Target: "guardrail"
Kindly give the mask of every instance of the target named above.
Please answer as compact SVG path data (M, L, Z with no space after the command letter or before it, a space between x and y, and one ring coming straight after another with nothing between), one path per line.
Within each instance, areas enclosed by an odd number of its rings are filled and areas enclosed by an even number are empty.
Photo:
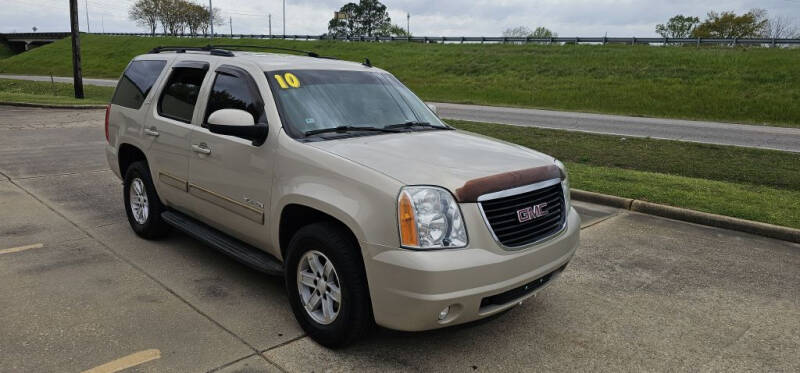
M215 37L245 38L260 39L318 40L329 40L359 42L407 42L430 43L512 43L567 44L571 43L612 44L689 44L701 45L703 44L734 45L800 45L800 39L754 38L735 38L731 39L709 38L667 38L611 37L560 37L544 38L522 37L453 37L413 36L409 37L397 36L378 36L336 37L325 35L276 35L254 34L231 34L215 33ZM152 36L148 33L96 33L100 35L133 36ZM190 34L168 35L156 33L157 36L194 37L208 38L210 34Z
M409 37L395 36L378 36L336 37L325 35L277 35L255 34L233 34L215 33L214 37L233 38L307 40L330 40L356 42L406 42L429 43L508 43L523 44L527 43L548 44L624 44L693 45L705 45L710 44L735 46L740 45L800 45L800 39L752 38L735 38L731 39L709 38L684 38L624 37L560 37L544 38L522 37L455 37L413 36ZM91 33L94 35L150 37L151 33ZM156 32L155 36L188 37L208 38L211 34L186 34L170 35ZM16 36L32 36L38 33L25 33L23 34L3 34L8 39ZM67 37L69 33L39 33L38 35L58 36Z

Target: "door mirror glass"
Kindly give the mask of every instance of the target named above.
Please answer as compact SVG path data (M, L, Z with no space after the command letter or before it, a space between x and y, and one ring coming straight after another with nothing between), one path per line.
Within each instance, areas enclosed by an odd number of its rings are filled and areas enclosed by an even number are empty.
M435 105L431 104L427 104L428 107L438 118L439 114L438 107Z
M220 109L210 114L207 121L211 125L236 126L252 126L256 123L253 117L249 112L238 109Z
M259 146L265 142L268 134L268 128L266 124L255 124L253 116L247 111L236 109L219 109L208 116L207 127L211 133L237 137L252 141L254 146Z

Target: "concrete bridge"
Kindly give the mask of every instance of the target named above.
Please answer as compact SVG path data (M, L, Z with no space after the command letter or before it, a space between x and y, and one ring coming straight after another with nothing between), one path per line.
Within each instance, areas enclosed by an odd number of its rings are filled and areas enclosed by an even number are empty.
M11 48L17 52L26 51L38 46L50 43L63 38L69 37L70 33L68 32L38 32L36 33L14 33L0 34L0 40L4 40L9 46Z

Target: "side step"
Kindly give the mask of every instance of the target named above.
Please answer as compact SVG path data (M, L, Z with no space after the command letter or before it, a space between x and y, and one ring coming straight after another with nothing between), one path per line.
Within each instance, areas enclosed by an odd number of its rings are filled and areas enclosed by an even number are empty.
M162 219L175 228L203 242L243 263L254 269L270 275L283 276L283 268L282 264L269 254L257 248L229 236L199 221L179 212L173 211L166 211L161 214Z

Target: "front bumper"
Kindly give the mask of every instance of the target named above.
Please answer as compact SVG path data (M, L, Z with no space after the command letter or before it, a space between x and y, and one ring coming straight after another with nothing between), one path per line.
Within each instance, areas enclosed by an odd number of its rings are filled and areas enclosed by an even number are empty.
M566 228L554 237L529 247L513 251L504 250L491 238L487 227L479 217L477 207L462 207L470 238L470 245L464 249L425 251L416 251L365 244L365 263L375 319L379 325L396 330L413 331L433 329L472 321L495 314L511 307L533 295L551 283L573 256L578 245L580 230L580 217L572 207L567 218ZM443 320L439 320L439 312L449 305L450 311ZM524 289L527 284L532 290Z

